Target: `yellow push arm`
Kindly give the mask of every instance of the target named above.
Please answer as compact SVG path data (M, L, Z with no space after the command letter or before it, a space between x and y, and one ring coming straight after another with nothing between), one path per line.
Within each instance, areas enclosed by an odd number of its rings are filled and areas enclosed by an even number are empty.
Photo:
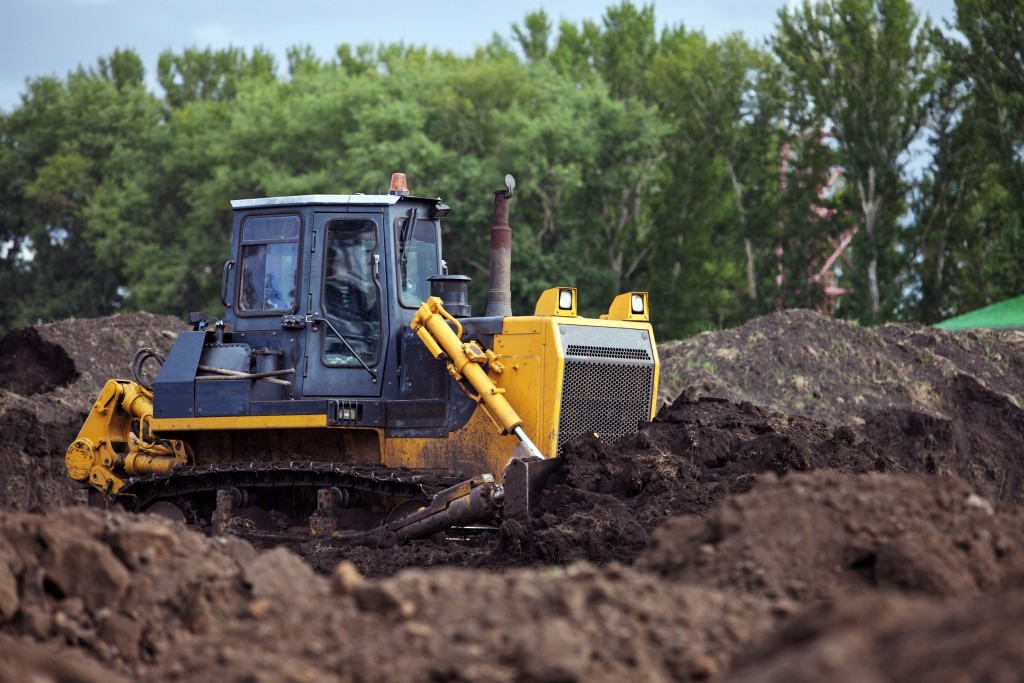
M492 352L483 350L475 343L464 343L461 339L462 329L458 321L444 310L442 299L431 296L426 302L422 303L411 324L412 328L435 357L444 359L452 376L458 381L468 383L475 393L474 397L503 434L514 434L532 456L545 458L522 429L522 420L503 395L504 390L496 386L483 368L484 362L499 363ZM448 324L448 320L454 324L458 332L453 331Z

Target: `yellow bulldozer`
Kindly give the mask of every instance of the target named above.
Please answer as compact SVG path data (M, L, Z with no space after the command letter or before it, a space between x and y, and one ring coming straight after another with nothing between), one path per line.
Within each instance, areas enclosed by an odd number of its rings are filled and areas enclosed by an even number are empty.
M386 543L431 536L451 528L499 524L503 519L524 518L567 443L585 433L614 441L650 421L655 411L659 365L645 291L616 296L601 318L580 317L575 287L555 287L542 293L531 316L511 314L511 236L507 206L516 184L511 176L494 196L489 295L485 316L472 316L466 276L446 274L440 224L451 209L440 199L411 196L404 175L397 173L388 194L313 195L234 200L231 258L224 263L221 295L226 313L212 321L203 313L188 314L192 330L181 333L166 357L142 348L131 364L134 379L107 381L65 459L69 476L89 488L92 502L157 513L220 533L307 534L344 540Z

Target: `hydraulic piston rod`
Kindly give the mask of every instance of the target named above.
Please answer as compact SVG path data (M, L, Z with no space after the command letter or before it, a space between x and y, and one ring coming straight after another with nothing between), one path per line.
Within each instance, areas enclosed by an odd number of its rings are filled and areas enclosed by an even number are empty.
M484 368L485 363L498 364L497 356L491 351L482 349L475 343L461 341L462 329L458 321L444 310L442 300L437 297L432 297L422 303L411 325L435 358L443 358L447 363L450 374L458 381L468 383L475 393L474 397L503 434L513 434L528 451L529 455L543 459L543 455L522 429L522 420L503 395L504 390L495 385ZM457 332L449 328L449 321L454 324Z

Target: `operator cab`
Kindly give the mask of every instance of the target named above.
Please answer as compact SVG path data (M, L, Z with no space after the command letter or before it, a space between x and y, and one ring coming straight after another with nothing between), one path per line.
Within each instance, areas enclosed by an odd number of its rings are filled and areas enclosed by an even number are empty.
M225 265L222 293L226 309L225 322L232 342L280 350L280 367L296 367L294 390L279 398L324 397L387 397L388 382L398 382L394 371L401 363L403 339L411 333L409 325L421 302L431 295L430 277L441 275L440 220L449 209L438 199L409 196L402 178L387 195L310 195L234 201L233 252L237 257Z
M386 195L315 195L233 200L232 258L224 266L221 295L226 309L223 320L209 326L203 315L195 314L195 332L182 333L155 382L154 416L169 430L194 427L189 418L249 417L248 428L265 428L267 424L381 427L387 437L441 437L472 414L473 401L453 389L445 366L437 362L410 326L422 302L430 297L433 284L469 278L442 275L441 220L450 210L440 199L410 196L402 180Z

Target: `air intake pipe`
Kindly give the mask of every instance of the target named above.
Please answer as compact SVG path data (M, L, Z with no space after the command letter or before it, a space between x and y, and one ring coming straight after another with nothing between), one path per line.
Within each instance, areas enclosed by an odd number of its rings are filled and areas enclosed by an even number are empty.
M512 195L515 185L515 178L508 173L505 177L506 189L495 192L494 209L494 221L491 232L490 269L490 286L486 311L486 316L498 316L503 317L512 315L510 282L511 266L512 234L509 224L508 200Z

